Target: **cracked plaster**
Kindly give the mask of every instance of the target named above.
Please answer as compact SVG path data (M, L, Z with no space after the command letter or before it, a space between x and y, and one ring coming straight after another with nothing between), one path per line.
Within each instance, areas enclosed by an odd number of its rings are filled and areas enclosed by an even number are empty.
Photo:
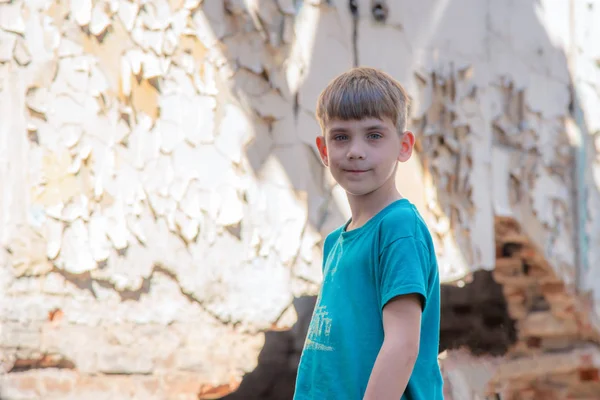
M334 203L340 188L333 185L311 149L319 128L313 115L317 94L330 79L357 62L386 69L406 86L414 100L411 125L419 139L419 161L400 168L399 185L420 198L418 204L433 231L444 280L461 279L473 269L494 268L494 215L515 216L565 282L575 283L574 205L571 196L573 158L565 135L571 80L576 81L583 111L597 109L600 104L600 54L592 44L599 27L593 22L600 9L576 5L575 57L570 46L562 8L545 0L540 8L524 3L460 1L431 3L389 2L386 24L373 22L368 1L358 1L358 20L355 28L346 2L229 1L226 9L221 1L85 1L58 2L0 1L0 107L7 116L0 121L1 242L10 275L2 274L4 351L14 358L35 358L40 351L62 354L84 373L134 373L191 370L216 387L254 369L264 330L276 324L295 296L314 294L320 279L320 239L347 217L347 207ZM598 158L588 159L590 260L587 288L596 293L599 229L597 184ZM588 111L584 116L589 135L600 131L598 116ZM59 308L63 314L61 321L48 321L48 313ZM423 177L411 182L401 174Z

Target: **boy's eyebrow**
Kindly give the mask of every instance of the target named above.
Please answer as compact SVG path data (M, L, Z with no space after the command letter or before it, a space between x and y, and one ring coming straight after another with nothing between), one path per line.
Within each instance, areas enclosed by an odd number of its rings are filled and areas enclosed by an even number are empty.
M387 129L386 125L374 123L376 124L366 126L363 130L370 131L376 130L380 131L384 131L387 130ZM330 134L340 133L344 133L348 132L348 129L344 127L335 127L330 129L329 129L327 133Z
M373 125L371 125L366 128L366 130L386 130L386 129L385 125L377 124Z
M349 130L348 129L341 127L337 127L335 128L331 128L328 132L329 134L338 133L345 133Z

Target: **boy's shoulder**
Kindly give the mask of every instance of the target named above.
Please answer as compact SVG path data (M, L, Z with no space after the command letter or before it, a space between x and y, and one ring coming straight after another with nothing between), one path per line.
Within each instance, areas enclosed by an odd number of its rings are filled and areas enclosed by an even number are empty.
M328 234L325 238L324 245L323 243L324 249L324 253L326 254L333 245L338 239L344 230L346 225L347 224L344 224Z
M379 244L382 248L391 243L399 239L408 238L413 238L421 241L429 247L432 243L431 236L427 225L416 207L409 200L404 198L393 203L380 212L377 216L373 217L375 223L373 224L371 232L376 234ZM324 248L326 254L343 233L348 222L347 222L327 235L324 242Z
M380 241L384 246L397 240L407 238L423 241L427 244L430 242L430 232L423 218L415 206L407 199L403 199L394 203L387 213L381 219L379 226L379 231Z

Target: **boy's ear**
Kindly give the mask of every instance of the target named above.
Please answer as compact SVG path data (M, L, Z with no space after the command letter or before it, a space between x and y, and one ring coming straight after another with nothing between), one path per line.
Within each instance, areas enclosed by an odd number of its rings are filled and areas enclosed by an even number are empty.
M402 135L401 140L401 145L400 152L398 157L398 161L405 162L409 160L412 154L413 148L414 148L415 138L413 133L409 131L405 131Z
M316 139L316 144L318 148L321 159L323 163L327 168L328 166L328 155L324 136L318 136Z

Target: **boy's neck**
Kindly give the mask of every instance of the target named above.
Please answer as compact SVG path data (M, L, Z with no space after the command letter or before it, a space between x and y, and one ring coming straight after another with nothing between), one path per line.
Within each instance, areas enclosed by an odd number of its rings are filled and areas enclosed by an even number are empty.
M351 211L351 220L346 229L348 231L359 228L367 222L379 212L392 203L403 198L397 189L393 180L392 180L390 185L385 185L374 191L366 195L356 196L347 193L347 195Z

